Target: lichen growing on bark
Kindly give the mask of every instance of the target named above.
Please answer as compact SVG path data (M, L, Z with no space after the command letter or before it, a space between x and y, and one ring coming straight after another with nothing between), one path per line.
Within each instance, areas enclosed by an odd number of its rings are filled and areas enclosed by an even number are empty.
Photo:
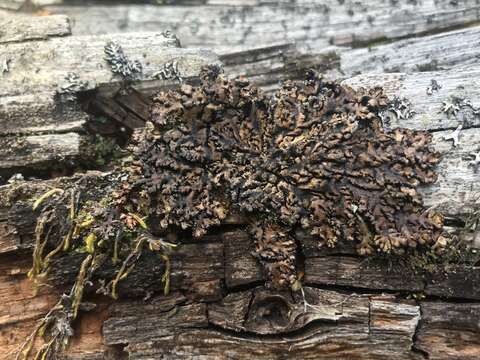
M98 290L116 298L118 285L132 270L145 250L157 252L166 272L160 280L168 291L169 254L177 245L166 240L170 234L182 229L191 231L195 239L204 236L212 226L219 225L231 214L243 214L248 220L249 231L255 244L255 255L264 267L268 286L298 289L296 231L301 230L315 237L319 246L334 247L340 240L355 243L359 255L379 253L402 254L411 249L441 252L449 240L444 232L442 215L430 209L425 211L416 187L436 181L434 169L440 157L428 148L432 137L426 132L404 129L384 130L379 114L389 102L380 88L355 91L336 82L324 80L313 71L308 73L304 82L286 82L273 97L268 97L243 78L229 80L219 73L218 68L208 68L202 73L200 86L182 85L181 89L161 92L154 97L151 109L151 122L131 140L132 157L109 175L107 188L91 189L85 179L68 188L52 189L31 202L38 213L34 262L30 276L38 281L47 277L52 258L62 253L81 252L85 257L73 288L41 322L35 333L46 333L48 341L39 354L47 359L63 348L71 335L70 324L76 318L85 283L98 280ZM117 270L112 278L96 280L95 271L108 262ZM33 340L26 342L20 354L26 358Z

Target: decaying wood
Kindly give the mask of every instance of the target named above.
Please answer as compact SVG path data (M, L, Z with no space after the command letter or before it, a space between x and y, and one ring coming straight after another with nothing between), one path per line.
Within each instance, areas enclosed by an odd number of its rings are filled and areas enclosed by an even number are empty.
M476 128L479 124L480 117L476 109L480 104L476 95L480 73L476 66L462 69L453 69L449 71L426 72L407 74L402 73L382 74L367 74L354 77L343 82L355 88L361 87L370 88L381 85L391 98L407 99L414 114L409 117L403 118L392 116L390 126L411 128L421 130L429 130L434 132L433 147L442 154L442 160L438 167L439 180L431 186L422 189L427 207L433 206L449 214L455 214L467 212L477 207L479 190L476 169L470 165L478 151L479 133ZM444 110L446 105L455 104L456 99L469 102L471 106L458 105L458 110L453 113ZM445 140L445 136L450 135L460 124L463 128L460 132L457 146L450 140ZM429 94L426 89L431 85L432 79L437 81L441 88Z
M318 49L333 45L346 45L372 42L379 39L394 39L456 26L479 20L478 10L479 6L475 0L452 2L448 0L399 2L369 0L360 2L352 0L340 1L335 0L295 1L276 2L266 1L247 1L229 2L209 2L205 5L187 6L177 6L173 5L153 6L126 5L110 7L104 6L72 6L46 7L53 13L65 13L75 21L73 29L74 34L105 34L119 32L173 30L182 41L183 46L197 46L218 49L230 49L235 46L240 46L245 49L281 42L294 42L303 46L307 49Z
M347 243L334 249L320 249L310 236L296 233L304 265L303 292L278 292L265 288L262 269L251 253L255 249L240 217L227 220L228 224L199 240L185 238L172 256L171 295L162 296L164 267L155 255L143 257L134 271L119 284L120 301L114 303L88 287L82 314L74 329L76 335L66 357L70 359L150 359L155 358L250 359L317 358L328 359L476 359L480 357L480 268L457 267L425 276L395 270L357 256L354 248ZM84 7L48 8L78 14L75 31L94 34L101 32L174 29L185 44L223 48L220 57L228 74L246 75L270 92L285 78L299 78L310 65L322 69L342 68L347 76L374 56L389 56L405 46L413 60L388 58L384 70L416 71L414 61L421 63L423 41L427 55L435 59L435 44L448 43L460 37L475 38L476 28L378 46L372 51L322 47L328 44L355 44L422 33L476 21L478 6L474 1L409 2L395 6L388 2L326 2L331 11L316 2L296 1L271 2L260 0L240 0L233 2L212 0L196 2L196 7L93 6L89 14ZM15 56L3 78L1 74L0 117L4 126L0 130L0 169L33 169L44 164L64 164L80 156L81 130L89 116L78 103L59 103L55 94L69 72L75 72L86 85L83 89L97 94L87 105L129 129L140 127L148 116L148 96L159 89L177 85L176 81L157 80L153 75L168 61L181 58L180 69L193 76L203 64L218 62L210 53L175 48L159 35L138 34L97 37L52 38L0 45L0 55ZM383 85L391 97L408 97L416 114L405 119L391 118L391 125L434 131L434 147L443 154L438 183L423 190L427 206L435 206L456 218L478 206L476 172L469 164L478 148L478 115L471 110L477 106L478 68L467 69L477 54L473 45L466 50L471 56L455 57L459 42L438 61L440 71L411 74L362 75L346 82L353 86ZM84 254L57 258L51 274L51 287L43 287L36 296L26 275L30 265L36 215L25 198L44 194L49 188L66 186L84 176L90 186L101 188L109 178L104 174L91 172L67 178L15 182L0 189L0 359L10 359L34 326L36 320L46 313L73 281ZM121 92L122 78L113 75L104 59L103 48L108 38L117 41L130 59L140 59L147 70L129 92ZM472 104L449 116L442 112L443 103L462 96ZM443 138L460 124L464 125L457 148ZM38 53L39 72L26 59ZM427 94L432 78L443 87ZM322 48L326 53L320 60L308 54ZM99 269L99 277L111 274L114 267ZM140 15L152 21L139 24ZM17 153L12 144L25 150ZM353 37L354 30L363 37Z
M68 17L64 15L53 15L55 16L35 17L26 16L9 18L8 16L0 20L0 44L12 42L20 42L30 40L34 40L45 39L49 37L71 35L70 21Z
M68 167L69 162L73 165L81 155L81 136L77 133L66 133L62 134L53 134L26 136L8 137L0 138L0 173L11 173L20 172L27 167L40 169L52 163L61 164Z
M0 172L5 178L17 171L29 170L43 166L58 166L71 165L82 156L80 135L71 131L80 131L90 116L81 107L80 93L100 91L108 91L110 95L105 98L105 103L112 102L113 106L122 109L112 98L125 86L125 79L113 73L105 58L104 48L110 40L119 44L129 59L141 61L142 73L134 77L132 86L145 82L155 82L157 88L174 84L176 80L158 78L157 74L168 63L175 60L181 77L188 78L196 76L204 65L217 63L217 57L208 51L178 48L176 40L161 34L145 34L123 35L50 38L49 35L67 35L69 31L69 21L65 16L28 17L19 17L1 24L0 61L7 66L0 73L2 84L0 88L0 116L3 120L1 129ZM131 129L144 124L131 111L125 114L114 109L109 113L107 105L101 109L113 119ZM131 97L119 97L119 102L126 101L124 106L134 111L140 110ZM34 41L38 38L46 39L42 41ZM50 134L37 135L46 132Z
M342 73L346 76L351 76L359 73L406 72L422 72L446 70L456 67L464 67L478 64L479 51L478 47L479 41L480 27L474 27L427 36L407 39L365 48L351 49L344 51L340 50L339 54Z
M172 286L175 292L166 297L151 294L162 289L157 285L163 269L152 270L152 263L147 258L121 285L122 300L105 307L101 306L84 320L88 325L79 326L79 342L73 345L71 352L73 359L80 348L87 348L89 353L101 357L104 352L113 351L111 346L122 345L132 358L166 357L173 358L188 354L208 356L212 358L241 358L254 353L257 358L268 359L286 356L308 358L321 353L324 358L345 357L356 359L375 359L385 355L398 359L422 359L413 349L418 348L438 359L462 358L473 359L479 354L476 340L480 334L478 303L416 302L404 299L402 295L377 295L368 292L395 288L403 278L404 286L412 280L406 276L393 278L391 284L385 275L383 282L364 282L366 288L360 292L362 274L365 279L381 269L374 268L358 273L358 269L351 268L342 275L344 279L354 279L349 283L337 283L338 290L325 290L320 287L333 285L327 281L311 281L312 277L334 268L328 257L308 259L325 265L323 269L305 268L306 275L304 293L278 292L265 289L256 280L242 285L249 288L218 297L205 296L205 288L192 286L195 282L206 284L217 278L207 289L215 289L221 295L223 279L229 272L222 264L233 260L222 248L222 237L210 237L193 244L184 244L173 260ZM8 308L3 306L2 327L5 332L10 331L14 336L3 338L3 348L13 350L28 331L30 319L38 318L54 301L50 290L34 297L26 296L32 289L24 274L30 263L28 254L21 256L2 255L3 269L8 269L0 283L8 300ZM53 280L59 290L75 278L75 265L70 257L54 268ZM85 344L81 339L86 332L85 340L101 336L107 348L100 342ZM245 255L244 272L255 273ZM464 271L458 278L457 286L464 284L468 273ZM236 236L236 241L248 247L248 237ZM467 283L466 288L479 289L478 283ZM442 332L448 328L454 339ZM445 285L456 295L458 289ZM212 264L217 264L219 271L213 272ZM135 296L140 300L128 300L128 295ZM456 324L452 327L447 324L450 319ZM441 352L454 344L456 348ZM407 288L413 292L422 289ZM438 296L449 297L448 292Z
M480 345L480 339L478 332L480 325L478 321L480 309L479 304L447 304L439 302L425 302L421 304L422 323L420 325L417 335L416 347L421 350L430 355L431 359L472 359L478 352Z
M22 7L33 8L41 6L60 4L64 1L62 0L1 0L0 3L0 8L2 8L12 10L18 10L22 8Z

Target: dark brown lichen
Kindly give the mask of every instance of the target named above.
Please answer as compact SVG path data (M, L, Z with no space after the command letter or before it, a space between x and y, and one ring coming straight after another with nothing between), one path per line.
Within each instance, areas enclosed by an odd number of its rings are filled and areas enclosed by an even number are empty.
M200 237L213 225L219 224L231 211L254 215L251 232L256 240L257 253L275 287L295 282L295 247L291 235L295 228L302 228L318 239L319 246L334 246L339 240L356 242L359 254L367 255L377 252L400 253L406 249L420 246L439 247L445 243L442 216L433 211L423 212L422 201L416 187L436 181L434 168L440 157L428 148L432 136L426 132L398 128L388 133L383 129L378 113L388 102L380 88L354 91L335 82L326 81L309 71L305 82L286 82L273 98L267 98L244 78L229 80L210 70L204 73L200 87L184 86L178 91L160 92L153 100L151 123L139 143L137 154L142 172L141 189L148 206L165 230L172 226L192 229L195 237Z
M167 234L180 228L191 230L194 237L202 237L212 226L221 224L229 214L244 214L249 221L249 232L256 243L254 254L264 267L269 285L278 288L302 289L296 267L298 247L295 236L296 231L306 232L318 239L318 246L334 247L340 240L354 242L360 255L377 253L402 254L412 249L416 252L440 253L448 241L443 231L443 216L430 209L425 211L416 187L436 181L434 168L440 157L428 148L432 137L426 132L404 129L384 130L378 113L389 103L380 88L354 90L326 80L309 71L304 82L286 82L272 98L266 97L244 78L228 80L215 67L204 70L200 86L183 85L180 90L161 92L154 97L151 112L151 121L132 141L133 157L105 178L105 187L90 184L86 176L73 185L50 189L31 201L38 215L34 263L29 275L38 282L47 277L52 258L62 253L79 252L85 256L72 289L40 322L19 352L18 359L27 359L37 333L45 335L47 342L37 353L38 358L52 359L72 337L71 324L75 319L87 282L101 292L117 297L117 284L131 272L144 251L157 252L166 272L161 280L168 292L169 253L176 245L167 241ZM107 279L95 279L95 270L109 259L115 268L115 275Z

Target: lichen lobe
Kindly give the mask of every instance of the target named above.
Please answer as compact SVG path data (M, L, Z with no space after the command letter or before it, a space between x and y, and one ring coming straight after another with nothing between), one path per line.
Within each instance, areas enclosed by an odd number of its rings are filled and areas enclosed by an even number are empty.
M404 129L384 130L378 113L389 103L380 88L355 90L324 79L310 71L304 82L286 82L274 96L269 98L243 78L229 80L211 68L203 73L201 86L183 85L180 90L161 92L155 96L151 111L151 123L139 140L136 149L142 173L142 185L138 190L163 229L175 226L192 230L195 237L203 236L211 226L220 224L229 213L244 213L251 220L250 231L256 242L256 254L264 266L271 284L276 287L292 285L296 281L294 232L300 228L318 239L318 246L335 246L338 241L353 241L360 255L368 255L376 252L401 253L410 248L422 247L442 249L446 241L442 216L434 211L424 211L421 197L417 190L417 186L433 183L436 179L434 168L440 156L430 149L431 135L427 132Z

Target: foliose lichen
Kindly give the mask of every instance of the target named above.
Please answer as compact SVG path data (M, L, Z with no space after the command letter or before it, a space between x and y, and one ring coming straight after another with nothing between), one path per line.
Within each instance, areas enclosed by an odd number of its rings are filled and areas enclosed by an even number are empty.
M383 130L378 113L389 103L380 88L354 91L335 82L326 81L313 72L308 72L305 82L286 82L272 99L267 97L245 79L228 80L211 69L204 73L200 87L185 85L178 91L161 92L153 100L151 124L147 129L137 151L143 174L142 187L150 208L158 218L163 229L175 226L192 229L195 237L203 236L211 226L220 224L231 211L247 214L252 217L251 233L256 242L257 254L264 265L272 285L280 287L295 283L295 242L292 235L295 228L301 228L317 238L319 246L335 246L339 240L355 242L359 254L368 255L376 252L401 253L406 249L424 246L441 249L448 242L443 230L443 216L432 210L425 212L417 186L436 181L434 169L440 156L428 148L432 136L426 132L397 128L388 133Z
M432 209L424 210L418 186L436 181L434 169L440 155L430 150L431 135L427 132L402 129L384 130L379 114L389 103L380 88L355 90L324 79L311 70L303 82L286 81L273 97L267 97L245 78L227 79L216 66L202 72L200 86L183 84L179 90L162 91L153 98L150 123L132 139L132 159L112 172L105 189L95 191L84 177L67 188L53 188L31 202L38 215L33 267L28 275L39 284L47 277L53 258L62 253L84 253L74 286L40 323L19 351L20 358L27 358L36 335L43 334L47 340L36 356L48 360L65 347L72 335L70 324L76 319L86 283L98 280L98 291L116 298L118 285L134 268L144 251L156 252L165 266L162 280L166 293L169 287L169 254L178 244L167 241L169 234L180 229L191 230L193 238L201 238L213 226L222 224L229 214L243 214L248 220L248 230L255 244L255 254L264 268L268 286L298 289L296 230L301 230L316 238L319 247L333 247L341 241L352 242L360 255L383 254L403 254L412 249L441 253L449 240L443 229L443 216ZM95 271L107 263L113 264L116 274L109 279L95 279Z

